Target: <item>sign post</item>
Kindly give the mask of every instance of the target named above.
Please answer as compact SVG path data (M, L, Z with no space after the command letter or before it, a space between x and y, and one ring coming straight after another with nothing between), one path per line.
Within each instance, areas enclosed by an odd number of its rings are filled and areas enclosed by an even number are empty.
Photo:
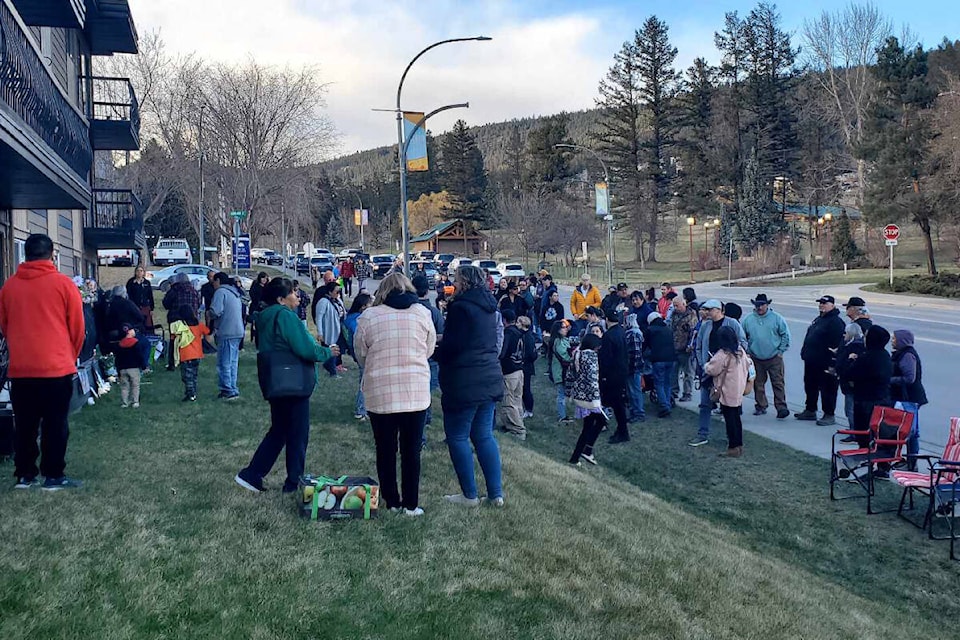
M900 228L894 224L889 224L884 227L883 232L886 244L889 248L889 283L892 288L893 284L894 256L894 248L898 243L900 232Z
M354 209L354 224L360 228L360 249L363 250L364 246L364 227L368 225L369 215L369 209Z

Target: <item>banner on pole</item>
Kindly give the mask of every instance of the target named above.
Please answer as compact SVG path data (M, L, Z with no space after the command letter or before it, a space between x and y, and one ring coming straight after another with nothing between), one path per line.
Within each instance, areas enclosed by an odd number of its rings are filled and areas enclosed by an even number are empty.
M608 190L608 186L606 182L600 182L595 184L596 204L596 216L607 216L609 213Z
M404 141L409 140L406 157L407 171L412 172L423 172L429 170L429 163L427 155L426 134L425 127L421 126L414 131L415 127L425 117L423 112L404 112Z
M369 211L368 209L354 209L354 222L355 226L368 226Z

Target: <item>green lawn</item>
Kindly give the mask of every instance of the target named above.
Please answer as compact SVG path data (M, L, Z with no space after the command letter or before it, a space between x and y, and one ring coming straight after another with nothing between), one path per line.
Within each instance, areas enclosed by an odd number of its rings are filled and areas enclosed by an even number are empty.
M179 375L158 371L147 378L140 410L120 409L116 391L73 418L68 472L87 481L84 490L57 493L0 491L0 638L458 638L887 638L944 637L943 625L960 618L956 589L960 563L948 563L945 543L934 543L891 515L864 516L862 500L831 504L826 496L827 463L748 434L745 459L719 460L720 441L696 450L684 446L695 422L688 413L635 428L631 445L597 447L601 467L574 468L565 463L579 428L553 426L551 392L542 374L537 380L538 414L526 444L501 437L507 507L466 509L445 505L440 496L458 490L436 417L423 465L422 519L386 514L375 522L308 523L297 518L292 500L278 494L252 495L233 485L232 477L247 461L267 425L267 406L256 391L254 355L249 350L241 357L241 400L233 405L215 402L215 359L202 363L200 401L183 405ZM324 379L313 399L308 471L329 474L375 474L370 427L351 418L356 379L353 369L343 380ZM267 484L278 488L283 472L275 469ZM8 479L13 470L8 462L0 470Z

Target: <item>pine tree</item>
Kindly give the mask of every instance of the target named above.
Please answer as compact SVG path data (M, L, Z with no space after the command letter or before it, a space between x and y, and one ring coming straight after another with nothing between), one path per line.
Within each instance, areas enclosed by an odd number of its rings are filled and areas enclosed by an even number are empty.
M878 51L878 61L872 72L879 85L878 96L869 113L863 142L857 153L871 164L865 199L865 212L872 224L886 224L908 217L920 227L925 239L929 275L937 275L931 230L933 222L940 211L933 195L926 189L934 169L931 165L931 141L934 135L923 113L934 101L936 93L928 81L927 53L919 46L909 51L905 50L894 36Z
M556 148L556 144L572 144L567 134L568 115L564 113L543 119L530 133L527 142L527 162L524 183L541 195L560 192L566 187L564 181L573 175L570 163L571 153L570 149Z
M768 188L760 173L760 166L756 149L752 149L746 160L744 171L743 191L736 219L736 237L741 247L748 255L752 255L758 248L770 244L783 229L783 224L773 207Z
M853 264L864 255L860 249L856 244L851 231L851 227L849 218L844 212L840 217L833 235L831 250L831 255L833 263L838 265L845 264Z
M649 193L647 181L640 168L642 163L640 148L642 106L637 68L637 54L634 42L627 41L614 57L614 62L599 86L600 98L598 102L600 113L594 138L599 150L607 160L611 176L611 192L615 193L614 215L624 220L629 226L634 238L636 259L643 264L644 257L645 229L644 220Z
M683 94L678 98L680 129L677 142L680 159L679 183L676 190L678 194L677 202L681 217L694 217L699 219L713 215L717 208L716 188L723 180L717 173L712 157L715 153L712 138L714 133L712 129L716 94L715 79L716 71L702 58L697 58L687 71Z
M464 120L458 120L451 131L444 136L441 143L441 173L444 190L448 193L450 205L447 217L463 219L470 222L481 224L486 220L485 196L487 181L482 154L477 146L475 137L468 129Z
M645 22L641 31L636 34L638 73L640 84L639 95L645 111L649 129L648 135L641 139L641 147L652 192L647 222L649 240L647 261L655 262L661 206L672 198L671 182L673 178L669 152L674 145L677 126L675 99L680 77L673 66L678 50L670 44L667 24L651 15Z

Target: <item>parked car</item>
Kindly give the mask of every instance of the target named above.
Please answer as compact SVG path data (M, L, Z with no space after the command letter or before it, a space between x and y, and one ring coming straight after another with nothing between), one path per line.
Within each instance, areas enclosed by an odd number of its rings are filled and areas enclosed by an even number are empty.
M343 249L336 255L339 260L353 259L362 251L359 249Z
M283 256L275 252L271 252L266 258L266 264L272 266L283 266L284 262Z
M174 275L182 273L186 274L197 289L203 284L208 281L206 275L212 268L203 265L193 264L185 264L172 266L159 270L146 272L146 279L150 281L153 288L158 289L164 293L169 291L172 281Z
M448 270L454 271L461 266L464 266L473 264L473 260L469 258L459 257L460 258L455 258L449 263Z
M422 269L428 280L430 289L435 289L437 276L438 273L436 265L431 261L427 260L417 260L412 262L410 266L411 274L411 279L415 274Z
M474 262L475 265L484 270L498 269L497 263L493 260L479 260Z
M152 252L152 263L157 266L171 265L176 264L186 264L191 262L192 256L189 245L185 239L177 238L169 238L165 239L160 237Z
M333 263L335 256L331 250L323 248L319 248L314 250L313 257L323 257L328 258Z
M487 269L487 273L493 278L494 286L498 286L503 276L499 270L495 269Z
M431 251L420 251L415 254L415 260L426 261L432 261L437 252Z
M140 254L138 250L134 249L111 249L107 250L98 250L98 263L102 266L134 266L139 264Z
M296 266L296 274L309 274L310 270L309 258L307 258L305 254L301 252L302 253L297 253L295 262Z
M388 254L378 254L372 256L370 262L374 278L381 278L386 276L392 267L395 260L395 256Z
M496 266L498 271L500 271L503 277L520 279L525 277L525 271L522 264L514 263L502 263Z
M447 270L451 262L455 258L454 254L444 253L437 253L433 259L438 268L439 271L443 272Z
M327 270L332 270L334 266L332 259L325 256L313 256L309 262L309 267L311 270L315 268L319 270L321 273Z

